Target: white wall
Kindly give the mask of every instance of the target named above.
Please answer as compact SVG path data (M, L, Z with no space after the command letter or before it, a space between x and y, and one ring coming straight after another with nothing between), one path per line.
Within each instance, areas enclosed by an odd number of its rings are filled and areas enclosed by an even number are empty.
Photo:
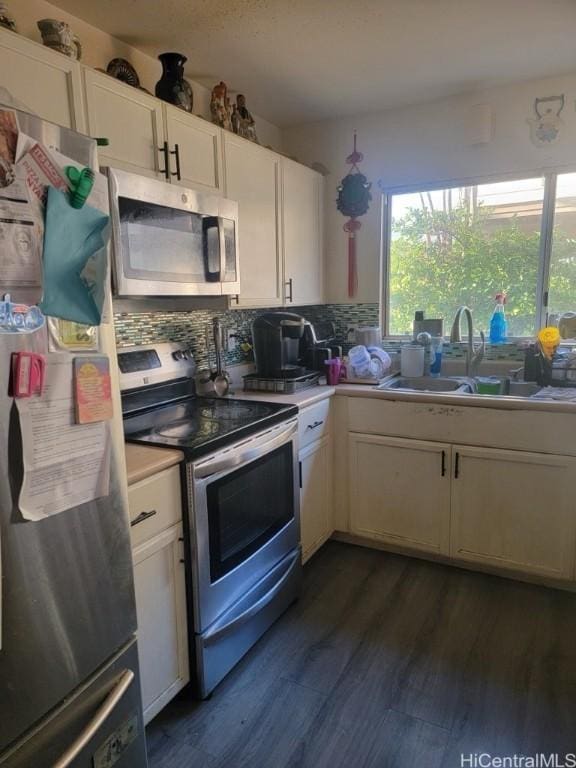
M53 18L68 22L83 44L83 63L91 67L105 69L109 61L116 57L126 58L133 65L138 73L142 86L154 94L154 87L161 74L160 62L72 15L42 0L9 0L7 4L16 21L19 33L37 42L41 42L41 36L36 24L37 20L44 18ZM255 115L260 142L265 145L270 145L277 150L282 148L282 139L280 129ZM194 94L194 113L209 119L210 90L198 83L190 80Z
M521 83L477 92L440 101L375 114L299 126L284 131L284 144L287 151L307 163L319 161L331 172L326 179L326 214L327 282L329 302L347 302L347 241L341 227L346 219L335 209L336 187L347 170L344 158L351 152L354 129L358 132L359 149L366 155L361 167L373 184L373 199L369 213L362 220L362 228L358 236L359 272L359 294L356 301L377 301L379 292L379 250L380 204L377 183L379 179L388 188L466 179L478 177L542 171L548 168L569 167L576 170L576 74ZM528 119L534 116L534 98L562 94L567 97L562 115L564 123L559 139L551 146L537 149L530 141ZM469 145L465 128L471 107L478 104L491 104L494 117L493 138L487 145Z

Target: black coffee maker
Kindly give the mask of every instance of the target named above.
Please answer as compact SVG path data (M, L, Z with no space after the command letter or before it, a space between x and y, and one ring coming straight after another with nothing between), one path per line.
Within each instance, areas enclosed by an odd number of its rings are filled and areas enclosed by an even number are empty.
M325 362L335 357L342 357L342 347L337 343L336 336L336 329L333 321L324 321L311 324L310 322L306 327L300 344L301 354L301 358L307 369L326 373Z
M255 361L258 376L265 378L296 378L306 374L306 369L300 357L300 342L309 323L303 317L294 313L284 312L270 312L261 315L255 319L252 325L252 333Z

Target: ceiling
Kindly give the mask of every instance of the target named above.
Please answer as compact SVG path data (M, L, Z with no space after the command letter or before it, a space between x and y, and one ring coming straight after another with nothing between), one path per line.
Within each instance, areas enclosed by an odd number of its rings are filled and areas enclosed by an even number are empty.
M246 93L251 110L272 122L282 126L397 107L435 99L499 83L576 71L576 0L161 0L51 0L52 3L153 56L165 50L176 50L188 56L186 75L210 87L220 79L225 80L232 91Z

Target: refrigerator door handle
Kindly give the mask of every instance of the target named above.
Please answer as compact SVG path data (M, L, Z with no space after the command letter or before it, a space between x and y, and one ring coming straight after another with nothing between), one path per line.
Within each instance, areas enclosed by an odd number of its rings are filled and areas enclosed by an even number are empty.
M122 674L118 682L106 698L92 719L76 739L54 765L53 768L68 768L102 726L113 711L132 683L135 676L133 670L125 670Z

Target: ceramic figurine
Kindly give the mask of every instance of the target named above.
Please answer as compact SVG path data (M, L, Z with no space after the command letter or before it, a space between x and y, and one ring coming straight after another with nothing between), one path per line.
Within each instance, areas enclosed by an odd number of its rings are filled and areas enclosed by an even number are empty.
M229 100L227 94L227 87L225 83L221 81L212 90L211 102L210 106L212 118L212 122L220 127L230 131L232 128L232 121L231 123L232 112Z
M257 138L254 119L246 106L246 100L244 95L238 93L236 100L236 106L238 117L238 128L235 132L242 137L254 142L259 143Z
M163 70L162 76L156 85L155 90L155 95L161 99L178 107L188 112L192 112L193 104L193 92L191 86L184 78L184 65L188 58L181 54L172 52L168 52L159 55L158 57L162 64Z
M48 47L74 59L80 60L82 55L82 47L79 38L72 31L70 27L67 23L53 19L42 19L36 23L41 33L43 44Z
M14 19L8 10L6 3L0 1L0 27L3 27L15 32L17 31L16 24Z
M232 129L235 134L238 134L239 131L240 119L236 104L235 103L232 107L231 123Z

